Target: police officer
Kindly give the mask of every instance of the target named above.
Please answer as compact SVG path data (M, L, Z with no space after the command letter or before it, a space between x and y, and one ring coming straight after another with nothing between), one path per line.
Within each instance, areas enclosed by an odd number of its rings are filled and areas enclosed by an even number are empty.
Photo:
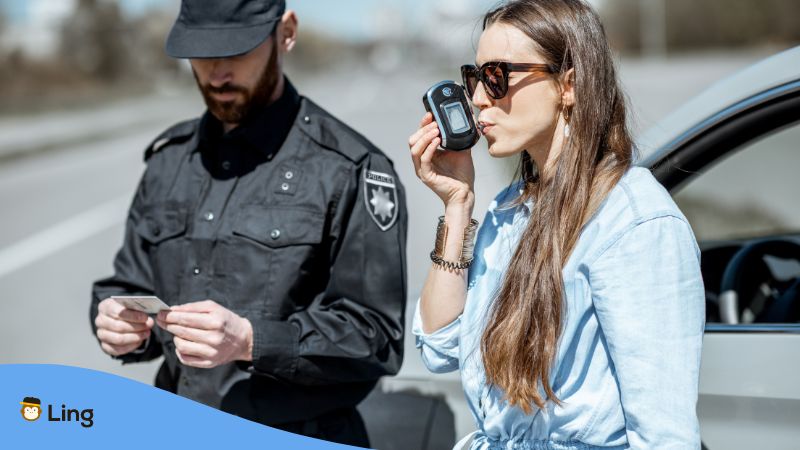
M157 137L144 153L147 166L129 211L123 245L114 262L115 275L94 283L90 317L102 350L125 363L165 358L156 378L156 386L262 424L341 443L369 446L365 428L355 406L369 393L380 376L396 373L401 365L406 272L405 262L406 218L404 193L390 160L371 143L295 90L282 71L283 57L295 46L298 19L282 0L183 0L178 18L167 39L166 50L173 57L188 58L208 110L200 118L176 124ZM172 307L154 317L120 306L113 295L156 295Z

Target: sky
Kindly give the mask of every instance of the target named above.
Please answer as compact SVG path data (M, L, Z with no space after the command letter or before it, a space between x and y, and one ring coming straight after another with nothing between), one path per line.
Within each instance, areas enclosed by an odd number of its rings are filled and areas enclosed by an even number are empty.
M301 29L311 29L346 41L385 40L420 35L433 39L448 49L455 41L462 45L464 36L473 38L484 13L499 4L501 0L287 0L287 7L297 12ZM29 56L46 57L58 46L60 22L72 11L79 0L0 0L0 13L10 25L0 41L3 47L23 49ZM177 14L181 0L97 0L104 2L116 2L127 17L134 18L154 9L162 9ZM430 25L438 20L446 20L448 32ZM597 6L604 0L587 0Z
M373 31L369 20L379 9L383 8L396 11L413 24L423 22L424 16L443 9L451 9L462 14L470 14L477 18L497 0L441 0L437 1L425 0L352 0L341 1L321 0L287 0L287 7L296 10L300 21L305 20L314 27L334 32L336 35L356 39L369 37Z
M497 0L287 0L287 7L296 11L301 23L342 37L349 40L359 40L371 37L378 31L373 20L379 10L398 15L409 24L422 23L425 15L451 11L466 17L478 19L482 14L497 2ZM45 23L55 21L68 14L78 0L0 0L0 10L11 23ZM131 16L141 15L152 8L163 8L177 11L179 0L103 0L107 1L117 1L124 12Z

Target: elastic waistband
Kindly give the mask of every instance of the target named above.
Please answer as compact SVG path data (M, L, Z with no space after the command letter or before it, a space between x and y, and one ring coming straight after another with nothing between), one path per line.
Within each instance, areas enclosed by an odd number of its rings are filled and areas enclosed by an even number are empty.
M477 433L469 448L472 450L572 450L623 450L627 446L597 446L578 441L533 440L519 439L510 439L498 440L492 439L485 435Z

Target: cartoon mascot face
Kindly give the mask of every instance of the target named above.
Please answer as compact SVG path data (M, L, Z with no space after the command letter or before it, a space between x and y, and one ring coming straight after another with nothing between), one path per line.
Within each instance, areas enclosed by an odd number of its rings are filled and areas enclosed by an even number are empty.
M25 397L21 403L22 407L21 409L21 413L24 419L28 421L35 421L40 417L41 413L41 402L38 398L30 397Z

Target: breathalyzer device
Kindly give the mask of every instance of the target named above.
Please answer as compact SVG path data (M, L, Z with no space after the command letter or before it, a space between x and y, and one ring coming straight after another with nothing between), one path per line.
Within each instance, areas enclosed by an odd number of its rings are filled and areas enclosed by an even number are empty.
M468 149L474 146L480 136L472 114L470 105L463 87L453 81L447 80L433 85L424 95L422 100L426 110L432 114L440 129L441 147L447 150L459 151Z

